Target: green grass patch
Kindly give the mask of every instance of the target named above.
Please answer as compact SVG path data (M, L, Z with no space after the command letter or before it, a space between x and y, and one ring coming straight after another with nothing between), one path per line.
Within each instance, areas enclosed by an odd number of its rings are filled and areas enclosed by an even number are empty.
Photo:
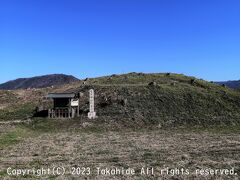
M0 110L0 121L18 120L22 120L27 119L33 116L34 111L35 107L36 106L31 103L27 103L27 104L20 105L17 107L12 107L8 109L6 109Z
M15 127L17 128L13 128L15 129L8 132L4 133L0 135L0 148L2 148L19 143L20 142L26 138L32 135L32 131L31 131L28 129L21 127Z
M191 126L185 127L183 127L175 129L176 132L187 133L193 133L191 132L198 133L204 133L204 132L216 134L240 134L240 124L236 124L238 125L219 125L203 126L195 126L189 127Z
M0 171L0 177L4 177L8 175L7 172L8 171Z
M38 118L34 118L31 123L26 124L26 123L22 125L23 127L27 128L36 133L49 133L66 132L70 132L68 131L74 132L78 132L83 133L81 132L88 133L102 133L106 131L98 124L100 123L92 123L88 126L86 127L82 127L81 123L84 123L80 121L82 120L76 119L58 119Z
M57 119L39 118L34 118L31 123L25 124L24 123L24 127L28 128L33 131L37 133L49 133L62 132L70 130L74 130L74 126L75 127L80 124L79 120L73 119Z

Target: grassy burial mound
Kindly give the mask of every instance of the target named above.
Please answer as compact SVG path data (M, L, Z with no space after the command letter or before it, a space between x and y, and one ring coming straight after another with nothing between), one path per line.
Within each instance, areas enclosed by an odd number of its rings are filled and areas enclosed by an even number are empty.
M2 108L0 111L0 120L31 117L35 106L40 106L42 97L49 92L69 92L82 93L81 100L81 119L86 119L86 115L89 110L88 94L88 90L92 88L95 90L95 98L96 110L99 117L99 121L109 122L126 126L144 126L148 125L163 126L199 125L220 124L236 124L240 122L240 91L234 90L202 80L182 75L169 73L155 74L130 73L122 75L115 75L103 77L86 79L78 82L54 88L50 88L38 89L34 91L28 90L29 97L25 94L23 103L17 104L15 108ZM19 96L16 91L10 91L14 95ZM25 107L24 112L20 109ZM27 104L31 104L29 108ZM10 113L5 112L10 111Z

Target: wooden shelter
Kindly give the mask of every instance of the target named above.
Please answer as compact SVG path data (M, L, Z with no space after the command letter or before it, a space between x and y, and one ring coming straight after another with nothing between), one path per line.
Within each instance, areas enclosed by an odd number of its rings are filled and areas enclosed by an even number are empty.
M79 116L79 98L80 98L77 94L73 93L49 93L46 97L53 100L53 108L48 110L48 117L51 118L73 118L77 116Z

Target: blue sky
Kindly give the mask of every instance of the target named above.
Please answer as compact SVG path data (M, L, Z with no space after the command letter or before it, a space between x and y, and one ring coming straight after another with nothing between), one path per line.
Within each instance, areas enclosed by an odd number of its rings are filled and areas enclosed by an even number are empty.
M20 0L0 0L0 83L16 78L55 73L62 73L71 74L79 78L92 77L116 73L139 72L173 72L186 74L209 80L219 80L240 79L240 0L234 0L117 0Z

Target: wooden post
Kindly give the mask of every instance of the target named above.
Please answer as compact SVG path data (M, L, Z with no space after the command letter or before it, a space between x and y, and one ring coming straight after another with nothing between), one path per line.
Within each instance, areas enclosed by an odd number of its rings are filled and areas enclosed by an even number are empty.
M48 109L48 118L50 118L50 109Z
M73 119L75 116L75 109L73 108L71 108L72 116Z
M55 118L55 110L52 109L52 118Z
M79 92L78 104L77 113L77 117L81 116L80 115L80 111L79 113L80 109L80 94Z
M71 118L70 114L71 116L71 99L69 99L69 106L68 111L69 113L68 117Z

